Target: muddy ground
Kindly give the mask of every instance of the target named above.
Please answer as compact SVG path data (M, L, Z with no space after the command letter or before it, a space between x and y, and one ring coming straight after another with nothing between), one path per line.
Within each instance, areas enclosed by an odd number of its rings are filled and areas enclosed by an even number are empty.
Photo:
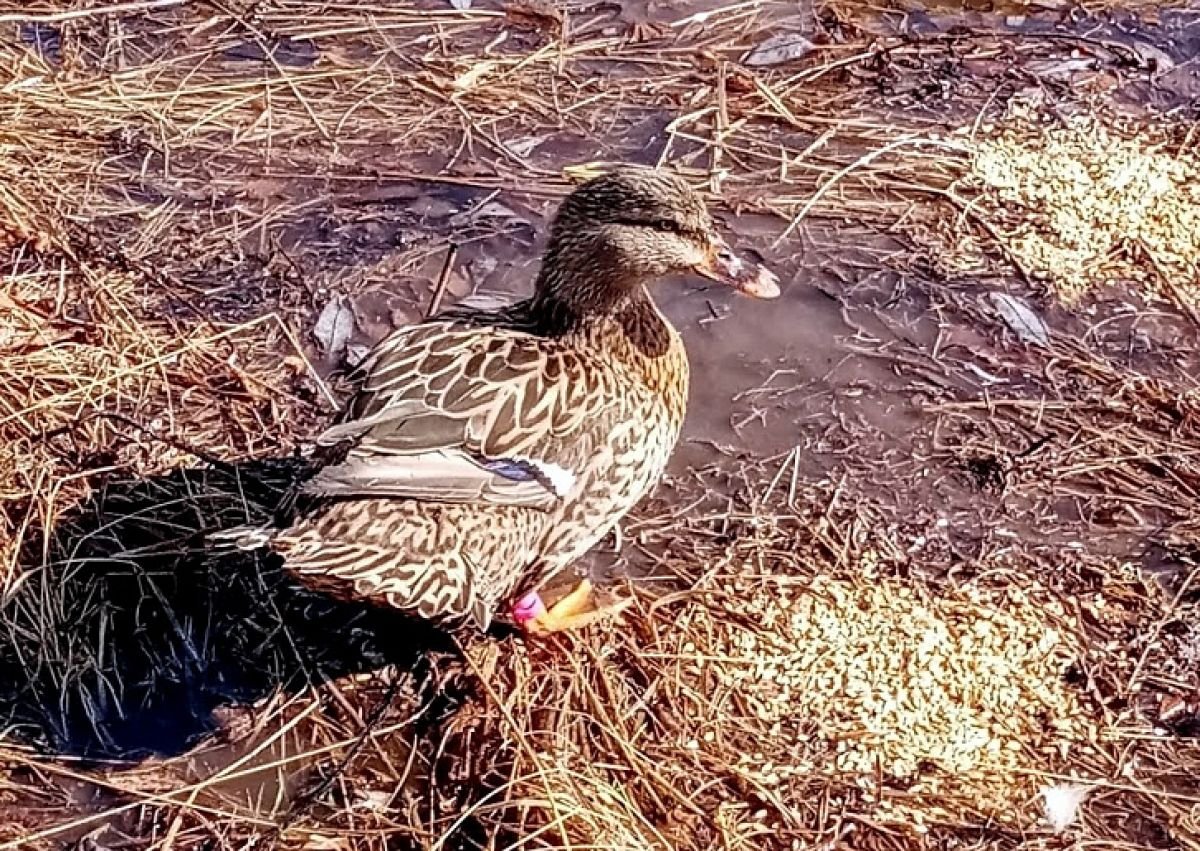
M63 127L63 185L45 190L76 255L133 274L146 304L182 327L245 327L274 314L295 336L273 336L287 416L267 424L248 455L282 458L314 435L344 387L339 377L373 340L425 313L441 275L446 298L528 292L548 222L570 166L605 161L670 162L709 182L725 226L737 248L756 250L785 282L780 301L755 304L687 280L663 282L656 295L685 338L695 377L685 433L667 481L626 526L624 541L588 558L596 575L663 580L664 520L690 505L730 514L788 512L806 495L822 494L827 518L860 506L879 522L870 534L896 554L896 575L935 588L972 580L1006 557L1036 560L1046 582L1075 592L1108 588L1107 572L1136 571L1159 585L1172 607L1114 630L1141 662L1118 691L1080 675L1094 711L1196 750L1200 627L1195 620L1200 480L1192 463L1200 355L1195 304L1112 277L1073 305L1005 248L1003 221L969 222L986 262L956 273L937 225L969 218L945 198L963 176L931 151L874 159L872 152L909 133L930 137L1001 121L1026 100L1045 123L1093 113L1116 126L1153 128L1157 145L1192 156L1200 69L1200 9L1065 3L721 4L717 3L571 4L557 11L538 3L476 4L465 13L431 1L393 19L355 2L307 12L302 4L214 3L73 16L58 8L0 11L7 65L0 96ZM0 788L7 821L29 827L0 835L0 849L42 830L48 843L92 835L85 847L167 847L206 828L136 811L135 781L89 781L94 759L130 760L136 773L186 752L177 775L195 782L232 766L259 765L307 746L277 739L261 754L245 708L289 705L307 686L415 664L396 648L411 637L379 613L350 609L309 614L315 600L271 571L246 600L268 588L299 636L223 634L219 625L264 617L256 602L230 608L212 576L179 562L167 587L166 645L204 645L176 680L149 669L160 639L147 638L142 585L113 605L137 609L102 640L136 658L120 696L93 706L39 687L0 689L19 764ZM316 758L225 787L263 831L286 820L294 795L344 768ZM1195 782L1173 777L1170 792L1191 805L1192 818L1130 816L1124 847L1197 847ZM254 102L238 99L238 81L363 70L363 80L294 97L281 85ZM781 30L812 42L785 62L755 61L753 49ZM997 310L996 295L1016 297L1045 325L1032 337ZM536 76L493 83L489 63L541 56ZM97 485L142 472L136 463L78 463ZM128 507L115 503L83 510L84 539ZM162 479L128 503L145 507L191 486ZM145 110L99 116L104 98L135 104L144 93ZM185 116L163 99L172 86L199 100ZM13 273L33 273L35 254L13 247ZM755 74L788 96L753 101ZM987 838L1005 844L1058 841L1038 833ZM103 96L74 82L113 79ZM67 760L45 769L27 754ZM249 658L270 674L238 671ZM163 63L162 79L137 71ZM206 106L205 86L223 93Z

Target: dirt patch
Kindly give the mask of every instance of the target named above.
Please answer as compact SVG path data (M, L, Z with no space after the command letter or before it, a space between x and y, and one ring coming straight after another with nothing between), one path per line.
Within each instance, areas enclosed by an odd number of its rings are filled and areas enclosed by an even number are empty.
M1115 292L1134 290L1182 303L1186 310L1193 310L1198 297L1195 281L1200 280L1200 243L1196 238L1200 199L1196 190L1197 162L1189 155L1187 131L1181 126L1179 139L1157 139L1140 131L1132 138L1090 116L1069 118L1062 127L1035 129L1011 115L1021 108L1010 101L1010 117L1000 134L995 127L982 127L972 163L972 182L984 193L978 204L1000 227L1006 218L1019 220L1017 227L1006 227L1006 241L1015 259L1030 276L1045 281L1064 302L1075 305L1100 286ZM978 267L982 262L977 244L973 259L947 257L962 268Z
M761 619L761 630L741 630L722 637L716 645L719 687L742 695L750 711L775 729L800 719L835 751L833 769L866 777L879 770L893 782L914 779L921 765L932 764L952 776L988 770L1002 793L1013 786L1003 772L1018 762L1017 752L1038 748L1036 738L1049 732L1049 746L1066 749L1084 739L1076 720L1081 708L1061 678L1077 654L1078 627L1062 622L1064 606L1033 589L1034 602L1015 589L1002 601L963 587L961 599L921 600L907 587L886 581L865 587L819 578L806 588L767 587L753 591L735 580L724 592L739 602L729 604L748 619ZM742 767L769 786L786 773L811 773L817 766L801 762L775 767L761 751L747 757ZM844 697L834 706L827 699L831 692ZM698 626L686 616L681 624L686 630ZM875 572L866 568L862 577L869 582Z

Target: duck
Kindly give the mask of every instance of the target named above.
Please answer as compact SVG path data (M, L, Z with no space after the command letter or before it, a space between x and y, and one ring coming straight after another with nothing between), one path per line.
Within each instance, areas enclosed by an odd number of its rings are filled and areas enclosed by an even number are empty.
M338 418L316 439L311 476L299 484L269 525L235 532L239 548L270 548L304 585L336 597L372 601L439 624L487 629L504 620L533 635L581 628L620 609L620 604L600 606L586 578L550 607L541 598L547 584L608 535L661 478L681 432L688 399L689 363L681 336L654 302L651 289L666 276L694 273L752 298L767 299L780 295L778 278L760 262L737 255L718 231L702 197L680 175L647 166L617 165L577 186L559 204L531 296L498 307L456 306L385 336L355 370L353 396Z

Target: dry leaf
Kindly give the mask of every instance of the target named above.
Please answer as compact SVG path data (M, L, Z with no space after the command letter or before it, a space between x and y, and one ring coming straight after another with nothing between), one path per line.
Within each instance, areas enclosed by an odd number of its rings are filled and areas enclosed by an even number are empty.
M772 66L796 60L808 54L814 47L813 43L799 33L782 33L771 37L750 51L743 60L743 64L754 67Z
M1024 342L1045 347L1049 345L1049 331L1038 315L1022 300L1006 293L994 292L989 294L990 299L1006 325Z
M549 135L541 135L539 136L533 136L507 141L504 144L507 149L519 158L524 159L528 157L532 152L549 138Z
M355 320L350 305L344 296L336 295L324 307L313 329L313 336L329 358L335 358L343 352L355 328Z

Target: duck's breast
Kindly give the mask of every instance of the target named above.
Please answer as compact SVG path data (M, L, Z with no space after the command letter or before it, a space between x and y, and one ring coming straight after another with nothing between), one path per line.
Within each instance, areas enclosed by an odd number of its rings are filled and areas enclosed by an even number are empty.
M673 379L668 386L655 386L640 380L631 381L624 386L624 394L606 414L593 421L591 431L595 436L589 456L581 461L576 487L547 528L541 547L543 567L542 582L581 556L599 542L659 481L679 438L687 389L686 359L673 369Z

